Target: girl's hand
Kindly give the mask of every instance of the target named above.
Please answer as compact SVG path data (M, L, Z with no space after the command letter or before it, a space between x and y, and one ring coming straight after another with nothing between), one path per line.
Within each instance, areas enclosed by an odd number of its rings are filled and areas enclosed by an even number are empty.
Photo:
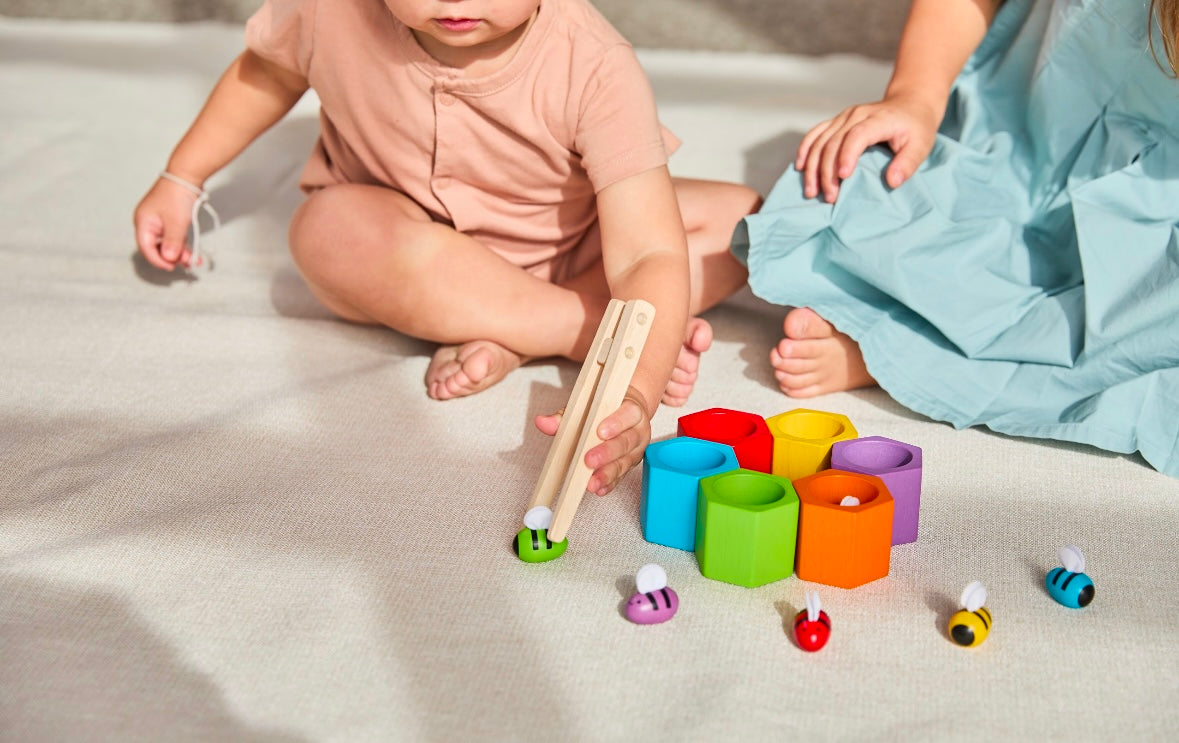
M626 472L641 461L646 447L650 443L651 435L650 416L647 411L648 407L641 394L633 387L629 387L625 397L619 409L604 419L597 430L601 443L588 450L585 455L585 463L593 471L586 490L600 496L609 493ZM536 427L547 435L555 435L562 413L535 418Z
M810 129L800 144L794 167L803 174L805 198L814 198L821 192L825 201L832 204L837 199L841 181L850 177L860 156L870 146L884 142L892 149L894 156L885 173L886 183L892 188L898 187L911 176L931 152L943 113L915 96L895 95L876 103L854 106Z
M186 240L191 221L192 209L197 196L181 186L161 178L153 186L136 207L133 218L137 245L140 252L149 263L157 268L167 271L173 270L177 264L187 267L192 256Z

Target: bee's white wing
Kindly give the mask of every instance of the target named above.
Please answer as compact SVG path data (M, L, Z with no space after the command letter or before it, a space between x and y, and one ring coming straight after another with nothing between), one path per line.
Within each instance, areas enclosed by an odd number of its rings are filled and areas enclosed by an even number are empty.
M812 590L808 590L805 595L807 614L808 621L817 621L820 615L821 607L821 602L817 591Z
M643 566L637 571L636 578L636 588L639 593L648 593L660 590L666 587L668 583L666 573L660 565L652 563Z
M548 529L551 523L553 515L552 510L545 505L531 507L525 514L523 521L526 528L535 530Z
M961 605L968 611L974 612L983 607L986 603L987 593L983 584L979 581L975 581L966 586L961 597Z
M1079 548L1073 545L1069 545L1061 548L1058 553L1060 561L1065 570L1075 573L1083 572L1085 568L1085 559L1083 554Z

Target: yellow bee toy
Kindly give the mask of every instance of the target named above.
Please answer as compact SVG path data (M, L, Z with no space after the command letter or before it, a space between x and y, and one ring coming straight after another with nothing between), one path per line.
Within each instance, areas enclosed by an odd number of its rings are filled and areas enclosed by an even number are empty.
M958 611L950 618L948 628L950 636L956 644L966 647L975 647L985 640L993 623L990 612L984 605L987 597L986 590L981 582L975 580L965 588L961 598L962 610Z

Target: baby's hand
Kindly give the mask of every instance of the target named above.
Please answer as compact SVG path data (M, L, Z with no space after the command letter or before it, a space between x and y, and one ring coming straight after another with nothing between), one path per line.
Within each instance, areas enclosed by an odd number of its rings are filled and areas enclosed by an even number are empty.
M869 146L885 142L892 150L895 156L885 172L886 183L893 188L899 187L927 157L932 149L943 112L936 110L917 97L895 95L876 103L854 106L812 128L803 138L795 162L796 169L803 172L804 197L815 198L821 191L827 203L835 203L841 181L851 176L858 159Z
M153 186L136 207L133 218L137 245L140 252L149 263L157 268L167 271L173 270L177 264L188 267L191 255L186 239L191 222L192 208L197 196L179 185L161 178Z
M630 386L619 409L605 418L596 430L602 442L586 452L585 462L593 471L586 490L597 495L606 495L629 470L641 461L646 447L651 437L650 417L647 411L647 405L638 391ZM549 435L555 434L562 416L558 414L537 417L535 423L538 429Z

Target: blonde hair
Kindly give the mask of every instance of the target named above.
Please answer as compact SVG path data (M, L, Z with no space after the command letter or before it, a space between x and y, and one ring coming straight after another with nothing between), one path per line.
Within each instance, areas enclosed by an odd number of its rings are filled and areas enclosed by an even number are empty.
M1150 13L1148 17L1148 24L1158 23L1161 33L1163 51L1171 71L1172 75L1179 77L1179 24L1179 0L1151 0ZM1153 34L1149 35L1151 51L1158 61L1158 51L1154 44Z

